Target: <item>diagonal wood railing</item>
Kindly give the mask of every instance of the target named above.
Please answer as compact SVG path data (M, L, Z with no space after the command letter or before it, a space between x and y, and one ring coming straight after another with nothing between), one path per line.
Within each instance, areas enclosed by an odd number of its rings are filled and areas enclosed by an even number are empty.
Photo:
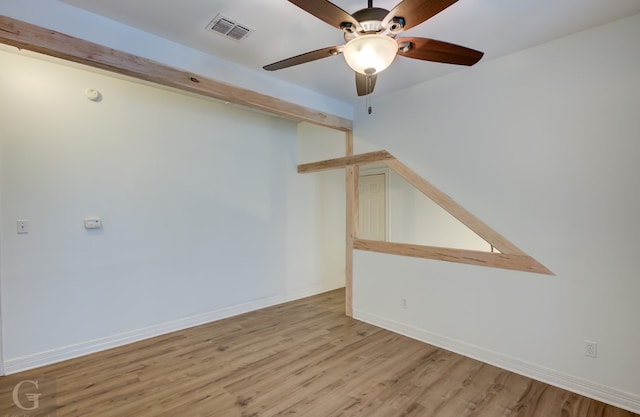
M307 173L382 162L422 193L433 201L500 252L487 252L392 242L367 240L358 238L356 229L353 236L352 249L362 250L460 263L553 275L551 271L521 250L457 203L447 195L418 175L388 152L382 151L368 153L299 165L298 173ZM358 224L358 213L351 213L353 223ZM355 191L357 197L357 185ZM355 206L357 212L357 202Z

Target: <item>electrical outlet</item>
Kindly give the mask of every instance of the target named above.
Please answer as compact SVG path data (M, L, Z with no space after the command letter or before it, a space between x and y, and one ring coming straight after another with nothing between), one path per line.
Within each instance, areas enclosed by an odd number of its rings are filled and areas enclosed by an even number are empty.
M592 341L585 340L584 343L584 355L589 357L596 358L597 356L597 343Z
M401 307L402 309L406 309L408 308L407 306L407 302L406 298L402 298L401 301Z

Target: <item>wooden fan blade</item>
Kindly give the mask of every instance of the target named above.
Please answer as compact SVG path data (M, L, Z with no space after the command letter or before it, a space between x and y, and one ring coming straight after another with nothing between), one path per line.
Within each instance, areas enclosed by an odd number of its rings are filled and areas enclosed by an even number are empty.
M333 46L309 52L285 59L265 66L262 68L268 71L274 71L305 63L324 58L341 54L342 52L340 46Z
M321 20L341 30L341 23L346 22L351 23L358 31L362 30L360 23L348 13L339 7L327 0L288 0L292 3Z
M420 24L439 13L457 1L458 0L403 0L392 9L383 21L383 26L388 27L389 22L395 17L403 18L405 22L403 31Z
M362 74L358 72L355 72L356 80L356 88L358 96L364 96L372 93L375 87L377 77L377 73L369 76Z
M481 59L484 53L476 50L445 42L431 39L412 37L406 38L398 38L397 40L400 46L398 54L410 58L429 61L469 66L473 65ZM410 42L410 47L408 51L403 52L403 45Z

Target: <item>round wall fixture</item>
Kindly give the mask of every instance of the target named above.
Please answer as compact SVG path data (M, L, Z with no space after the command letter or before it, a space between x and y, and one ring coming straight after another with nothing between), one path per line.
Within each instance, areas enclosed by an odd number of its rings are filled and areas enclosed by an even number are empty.
M100 100L101 98L101 94L98 90L94 89L86 89L85 92L86 97L90 100L96 102Z

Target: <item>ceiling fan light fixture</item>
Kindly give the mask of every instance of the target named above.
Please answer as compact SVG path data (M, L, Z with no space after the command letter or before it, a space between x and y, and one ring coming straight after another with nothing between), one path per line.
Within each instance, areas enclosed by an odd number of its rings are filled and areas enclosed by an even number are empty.
M374 34L369 34L358 37L351 40L344 46L343 54L348 65L356 72L367 75L377 74L385 69L392 63L396 56L398 49L398 43L392 38L384 35Z

